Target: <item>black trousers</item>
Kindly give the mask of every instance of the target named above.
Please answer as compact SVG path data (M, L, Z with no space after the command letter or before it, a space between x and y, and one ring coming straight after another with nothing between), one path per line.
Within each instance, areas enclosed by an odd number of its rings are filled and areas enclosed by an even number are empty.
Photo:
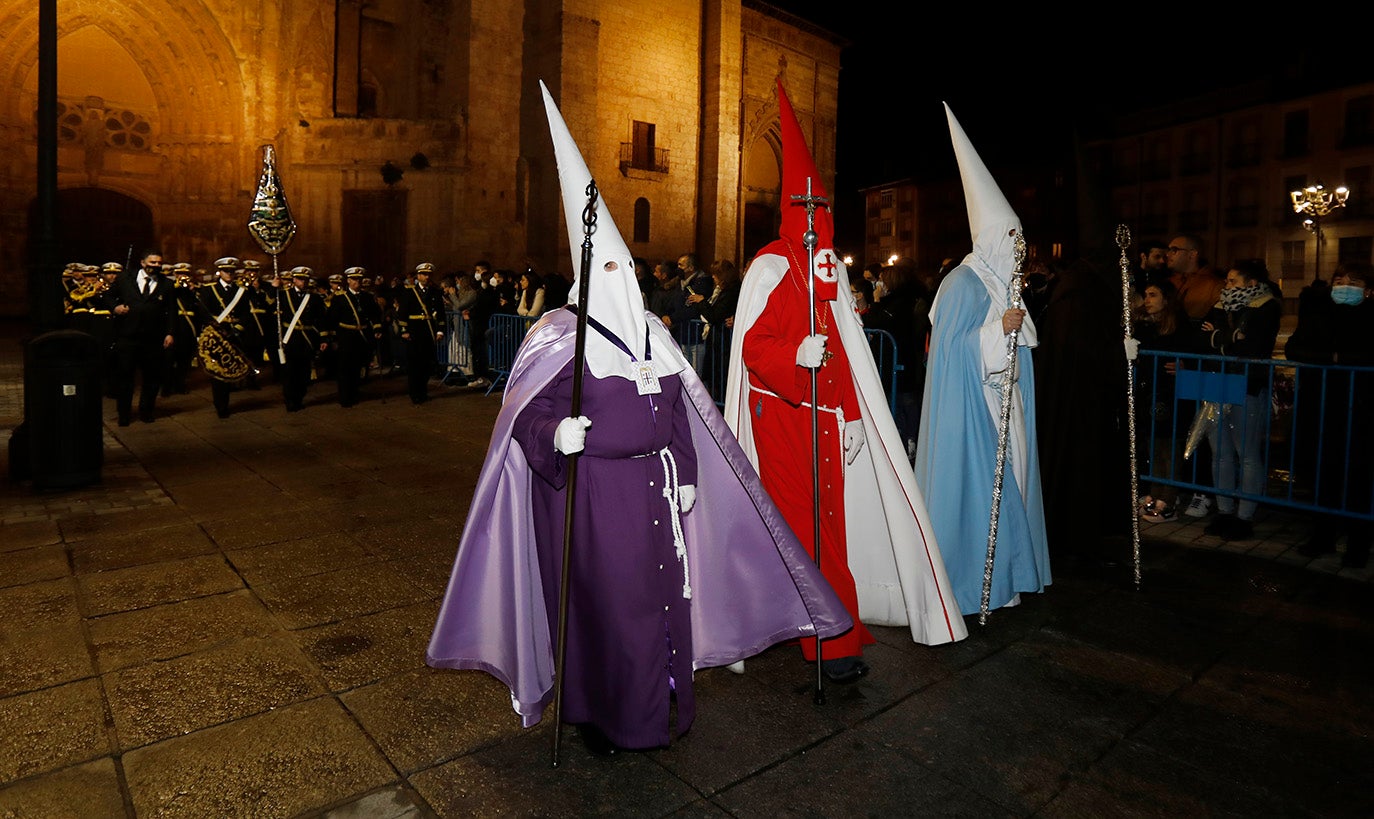
M155 341L143 341L135 339L121 339L116 342L116 403L119 422L125 425L131 420L133 397L137 383L139 387L139 417L147 422L153 419L157 399L166 369L166 355L160 338Z
M341 332L337 340L336 369L336 381L340 406L352 406L358 402L363 369L367 366L371 356L371 349L366 340L356 334Z
M293 340L286 346L286 361L282 368L282 380L284 401L288 411L301 410L310 382L315 350L306 340Z
M411 332L405 346L406 352L406 370L409 394L413 402L420 403L428 398L428 383L434 373L437 361L435 339L427 332Z

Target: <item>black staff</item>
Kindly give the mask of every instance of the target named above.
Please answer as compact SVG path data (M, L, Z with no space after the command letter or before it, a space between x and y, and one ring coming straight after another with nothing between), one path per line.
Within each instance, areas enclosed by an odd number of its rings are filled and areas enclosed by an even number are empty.
M802 236L807 258L808 304L809 336L816 335L817 309L815 293L815 269L814 254L818 240L815 230L815 213L817 206L828 206L828 199L812 194L812 178L808 177L806 195L792 195L793 204L801 204L806 208L808 229ZM813 502L813 552L815 564L819 570L821 565L819 452L817 367L809 369L811 401L810 406ZM813 698L816 704L824 704L822 641L818 633L816 637L816 684Z
M559 597L557 649L555 669L554 702L554 727L552 751L552 767L558 767L561 736L561 708L565 665L569 598L571 549L573 533L578 456L579 452L566 455L566 496L562 564ZM570 417L580 417L588 312L589 281L592 264L593 239L597 218L598 193L594 179L588 182L586 190L587 202L582 215L584 234L581 251L578 304L573 363L573 380Z

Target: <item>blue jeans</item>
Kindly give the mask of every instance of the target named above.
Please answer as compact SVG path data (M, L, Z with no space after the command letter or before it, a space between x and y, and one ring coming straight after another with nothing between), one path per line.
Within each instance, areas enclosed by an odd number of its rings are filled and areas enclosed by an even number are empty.
M1262 449L1267 429L1267 410L1269 399L1267 392L1260 395L1246 395L1244 406L1227 404L1222 406L1222 415L1212 436L1214 481L1218 490L1217 509L1220 514L1236 514L1241 520L1253 520L1258 503L1249 499L1240 499L1237 512L1237 499L1223 494L1235 490L1238 477L1241 492L1253 495L1263 494L1266 477Z

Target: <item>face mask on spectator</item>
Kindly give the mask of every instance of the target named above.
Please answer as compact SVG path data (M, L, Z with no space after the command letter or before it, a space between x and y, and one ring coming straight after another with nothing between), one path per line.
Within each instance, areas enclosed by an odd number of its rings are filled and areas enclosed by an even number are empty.
M1353 306L1361 303L1364 298L1364 287L1357 285L1336 285L1331 288L1331 298L1336 304Z

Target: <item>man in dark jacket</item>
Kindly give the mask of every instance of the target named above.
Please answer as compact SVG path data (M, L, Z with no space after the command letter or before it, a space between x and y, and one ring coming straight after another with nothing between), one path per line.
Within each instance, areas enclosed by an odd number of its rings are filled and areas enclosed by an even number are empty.
M150 250L142 256L139 271L126 271L117 281L115 293L117 381L116 397L119 426L128 426L131 420L133 395L136 381L140 381L139 419L148 424L155 419L155 404L167 366L166 351L174 344L173 329L172 285L162 273L162 257L158 251Z

